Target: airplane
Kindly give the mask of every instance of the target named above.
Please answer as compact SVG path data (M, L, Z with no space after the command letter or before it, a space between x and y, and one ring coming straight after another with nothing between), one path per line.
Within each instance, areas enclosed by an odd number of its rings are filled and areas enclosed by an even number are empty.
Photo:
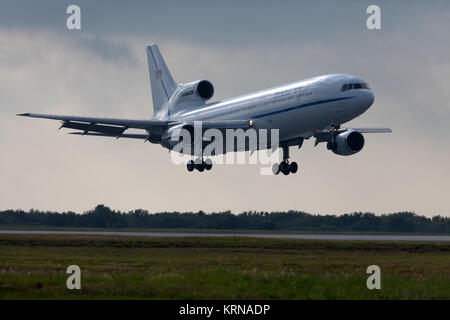
M279 146L282 150L283 161L273 164L272 169L274 175L281 173L285 175L298 172L298 163L289 161L289 147L294 146L301 147L305 139L315 137L315 146L326 141L327 149L338 155L347 156L360 152L364 145L364 133L388 133L393 131L389 128L343 128L341 125L357 117L370 108L374 101L374 95L368 84L362 78L348 74L333 74L323 75L270 88L211 103L207 103L214 95L214 85L209 80L199 80L183 84L175 83L156 43L146 47L153 104L153 117L148 120L137 120L110 118L87 117L26 113L16 114L20 116L58 120L62 121L61 128L80 130L69 134L105 137L139 139L160 145L170 150L174 149L181 128L193 134L194 124L200 122L203 129L211 128L220 130L279 129ZM186 165L188 171L203 171L212 169L212 161L201 156L194 160L189 160ZM249 151L248 143L236 148L230 151ZM138 129L146 132L141 134L124 132L129 129ZM270 149L268 145L260 144L257 150Z

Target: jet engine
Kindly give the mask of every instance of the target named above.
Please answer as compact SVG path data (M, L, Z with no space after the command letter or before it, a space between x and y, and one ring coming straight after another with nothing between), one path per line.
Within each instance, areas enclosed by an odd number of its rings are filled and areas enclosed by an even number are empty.
M340 155L345 156L354 154L362 150L365 141L363 135L359 132L355 130L348 130L338 134L334 137L333 141L328 142L327 147L329 149L334 153Z
M183 92L180 97L186 97L190 96L194 94L199 98L200 98L205 101L206 101L212 98L214 94L214 87L212 83L210 81L206 80L198 80L193 82L182 85L184 86Z

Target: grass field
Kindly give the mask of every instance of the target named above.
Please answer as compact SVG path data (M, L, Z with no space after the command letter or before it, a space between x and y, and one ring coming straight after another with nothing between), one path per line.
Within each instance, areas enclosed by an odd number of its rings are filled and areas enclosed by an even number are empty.
M150 238L104 236L0 235L0 299L93 299L97 298L128 299L336 299L450 299L450 243L438 243L333 241L239 238ZM80 266L82 275L81 290L67 290L66 285L66 267L73 264ZM366 267L373 264L380 265L382 290L368 290L366 286Z

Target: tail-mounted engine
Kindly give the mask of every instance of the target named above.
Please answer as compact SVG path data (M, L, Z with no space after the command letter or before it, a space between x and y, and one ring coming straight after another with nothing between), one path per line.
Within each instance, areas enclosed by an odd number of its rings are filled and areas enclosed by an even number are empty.
M206 80L202 80L198 81L195 81L193 85L195 94L202 99L206 101L212 98L214 94L214 87L212 83L210 81Z
M214 94L214 86L210 81L206 80L199 80L181 85L180 89L177 93L177 95L175 98L176 104L203 103L212 98Z
M206 80L198 80L196 81L180 85L174 95L170 98L169 103L169 112L173 114L183 110L194 108L204 105L206 101L212 98L214 94L214 86L210 81Z

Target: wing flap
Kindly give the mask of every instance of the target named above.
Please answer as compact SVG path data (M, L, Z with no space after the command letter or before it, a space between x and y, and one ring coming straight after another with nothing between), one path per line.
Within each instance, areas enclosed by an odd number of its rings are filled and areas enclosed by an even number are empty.
M71 132L67 134L76 135L83 135L101 137L114 137L118 138L118 136L113 134L104 133L90 132L86 133L78 132ZM120 138L124 138L139 139L146 140L150 137L146 134L122 134L121 133Z
M115 136L119 136L128 128L126 127L118 126L102 125L87 123L75 122L69 121L65 121L61 127L59 128L68 128L73 129L82 130L85 134L91 131L94 132L102 133L111 135Z

